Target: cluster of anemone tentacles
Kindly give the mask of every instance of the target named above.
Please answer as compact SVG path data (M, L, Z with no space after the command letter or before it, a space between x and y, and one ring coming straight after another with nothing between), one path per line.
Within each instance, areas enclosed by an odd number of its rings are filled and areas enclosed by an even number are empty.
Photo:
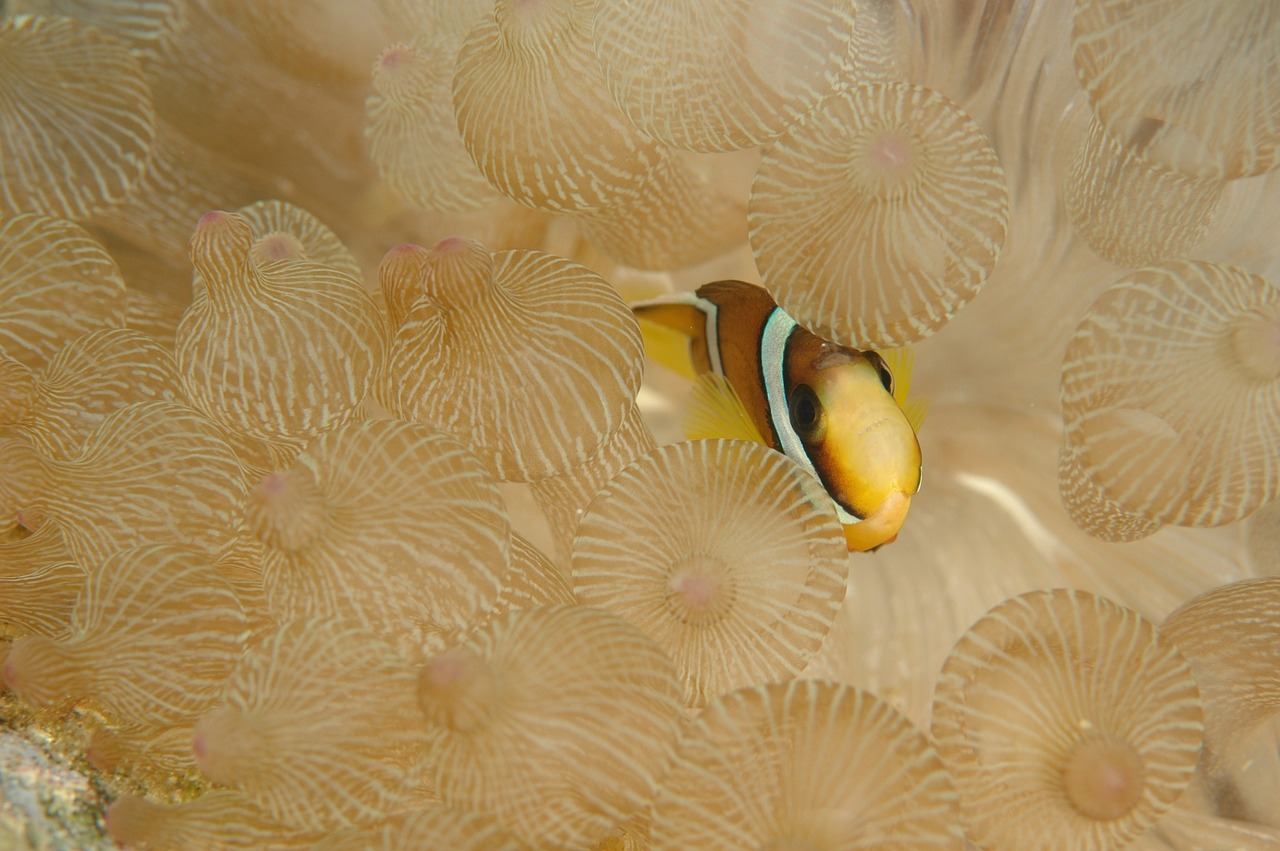
M1280 849L1280 250L1280 9L1266 0L750 0L0 0L0 846L45 841L87 847L95 827L135 848L832 848ZM851 553L823 487L784 456L748 442L678 439L679 382L650 373L627 301L720 278L760 281L801 324L848 346L915 346L915 387L933 400L921 433L925 483L898 541L872 554ZM81 822L44 823L13 790L32 742L106 791L79 801Z

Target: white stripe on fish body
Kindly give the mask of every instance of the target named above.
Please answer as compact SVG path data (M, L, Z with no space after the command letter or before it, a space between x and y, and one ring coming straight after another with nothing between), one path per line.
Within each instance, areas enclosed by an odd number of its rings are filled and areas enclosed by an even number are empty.
M769 410L769 415L783 452L821 482L821 477L814 466L800 438L792 426L785 385L784 364L787 343L797 324L782 308L776 308L769 316L762 332L759 352L761 369ZM847 511L838 501L833 499L840 522L845 525L857 524L861 519Z

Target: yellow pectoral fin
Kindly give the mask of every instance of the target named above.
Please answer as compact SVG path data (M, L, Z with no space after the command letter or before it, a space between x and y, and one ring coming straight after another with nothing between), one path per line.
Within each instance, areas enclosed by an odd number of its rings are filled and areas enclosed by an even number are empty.
M708 372L697 376L691 392L684 422L684 434L687 439L706 439L721 438L745 440L769 445L756 427L739 396L727 379L715 373Z
M917 396L905 400L901 405L902 410L913 430L918 434L929 407L928 398Z
M691 304L655 302L632 307L641 331L647 357L689 379L696 379L697 373L692 354L691 342L705 331L706 316Z
M893 396L914 430L918 433L928 409L928 400L918 396L912 397L910 393L911 380L914 366L914 350L909 346L901 346L896 348L882 350L878 352L894 376L894 391Z

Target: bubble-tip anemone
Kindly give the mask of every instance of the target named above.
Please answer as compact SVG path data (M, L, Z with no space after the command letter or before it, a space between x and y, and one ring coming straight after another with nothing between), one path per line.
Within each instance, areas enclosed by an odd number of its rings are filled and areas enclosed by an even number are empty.
M638 131L617 107L607 89L590 41L594 3L589 0L549 0L532 4L518 0L498 0L492 13L474 26L457 57L453 81L455 113L459 133L481 172L500 192L528 206L559 212L587 211L603 207L614 197L631 193L658 155L658 144Z
M96 331L72 341L55 355L39 375L29 375L31 403L24 415L10 420L40 452L52 458L67 460L74 456L92 431L108 415L131 404L149 401L183 402L181 383L176 364L168 350L149 336L133 330L120 328ZM0 376L5 374L4 365L12 362L0 355ZM0 377L0 389L5 381Z
M798 322L823 337L857 346L892 347L932 335L981 289L994 267L1005 237L1009 200L1003 170L985 135L964 111L936 91L904 83L871 83L834 92L803 116L768 147L752 185L749 211L750 239L762 280L778 302Z
M233 589L217 575L207 556L177 546L155 546L119 551L90 571L71 614L72 631L53 639L32 636L17 640L4 663L3 679L25 701L41 707L55 706L68 698L90 697L119 723L163 729L190 722L213 701L243 648L245 617Z
M689 704L701 705L725 690L796 674L817 650L843 599L847 566L844 535L829 498L818 481L780 453L746 441L708 440L664 445L631 464L609 481L582 517L574 542L572 567L575 593L585 602L612 610L645 630L676 660Z
M437 794L452 806L490 813L517 836L539 848L583 847L639 811L657 781L674 735L679 709L679 684L671 662L655 643L628 622L601 610L582 606L549 606L513 612L477 629L466 641L431 658L418 671L419 701L432 742L426 761Z
M0 437L0 510L10 522L16 517L24 527L35 528L46 519L61 528L69 551L79 563L89 568L119 549L172 539L211 555L221 554L231 543L246 494L237 459L214 424L190 408L167 401L135 403L110 414L89 434L75 457L65 461L45 457L20 437Z
M121 795L106 809L105 820L109 836L117 842L131 847L135 845L154 851L180 851L200 847L240 851L268 847L274 849L311 848L323 835L317 831L297 831L269 817L241 791L215 788L192 800L179 804L157 803L132 794Z
M1133 271L1112 284L1089 309L1068 345L1062 368L1061 395L1064 422L1063 497L1084 529L1114 536L1116 513L1136 516L1128 526L1137 533L1154 531L1160 524L1217 525L1241 519L1280 494L1280 431L1275 427L1280 411L1280 290L1268 280L1237 267L1202 261L1170 261Z
M944 664L935 696L931 734L956 787L968 836L985 849L1023 849L1035 844L1035 837L1053 836L1061 848L1114 850L1144 834L1177 799L1191 780L1201 746L1202 718L1199 693L1187 662L1148 620L1106 599L1069 589L1025 593L998 605L964 634Z
M631 407L640 381L641 341L635 321L615 291L596 273L572 261L539 251L520 250L491 253L478 243L450 237L421 258L412 252L388 256L400 275L380 275L389 308L410 304L390 346L382 399L396 416L428 424L467 442L490 471L502 480L527 481L562 473L587 461L620 425ZM404 280L421 270L421 281Z
M406 804L414 791L409 766L425 741L414 699L414 670L387 644L366 631L331 620L313 619L287 623L254 643L237 662L222 692L223 704L204 714L196 725L193 748L198 765L213 782L238 788L273 818L302 831L374 824Z
M448 631L461 629L494 604L508 563L509 527L500 492L479 462L461 442L423 426L389 420L372 420L339 427L313 440L289 468L271 473L249 494L248 523L265 545L261 578L270 610L282 622L320 615L341 618L364 627L413 657Z
M1106 0L1077 0L1073 29L1073 57L1079 77L1097 113L1118 139L1140 141L1148 155L1187 174L1232 177L1255 175L1275 167L1280 158L1280 11L1273 3L1224 0L1190 3L1162 0L1135 3Z
M1280 816L1273 807L1280 782L1280 757L1270 745L1280 724L1280 577L1267 576L1224 585L1199 595L1178 608L1163 622L1160 632L1177 646L1190 662L1204 701L1206 743L1199 769L1207 787L1205 791L1218 808L1280 828Z
M372 71L374 92L366 102L366 135L370 142L370 157L393 188L412 204L429 211L458 212L488 207L501 197L476 167L459 136L454 117L452 94L452 67L459 45L456 40L438 32L425 32L412 40L387 46Z
M613 97L638 128L669 145L699 151L725 151L753 147L778 134L828 91L827 77L839 71L853 40L856 20L854 4L814 0L783 2L768 0L713 2L706 0L620 0L598 4L593 30L596 52Z
M191 258L207 286L185 313L176 333L176 353L186 390L195 405L217 421L239 433L265 440L309 439L351 416L368 392L383 355L383 339L376 307L359 282L344 272L304 260L286 259L263 262L253 255L254 235L249 223L239 215L215 211L201 217L191 240Z
M887 849L963 849L956 796L939 757L922 732L874 695L834 682L801 679L743 689L720 696L682 726L673 761L653 800L651 835L653 849L771 849L801 851L871 847Z
M34 212L82 219L123 199L145 170L156 126L151 94L138 61L125 45L90 24L69 18L20 15L0 21L0 151L0 213Z
M362 831L347 831L334 833L313 847L313 851L400 851L404 849L449 849L453 851L526 851L529 847L490 818L474 812L440 806L435 806L396 815L379 828Z
M73 339L95 330L123 327L125 315L125 286L118 267L110 255L77 224L43 215L25 214L0 219L0 352L34 371L41 369L54 354Z
M1158 163L1153 163L1109 135L1104 125L1095 119L1077 152L1066 179L1064 198L1075 233L1085 240L1096 253L1120 265L1134 266L1187 256L1207 234L1227 184L1219 178L1186 176Z

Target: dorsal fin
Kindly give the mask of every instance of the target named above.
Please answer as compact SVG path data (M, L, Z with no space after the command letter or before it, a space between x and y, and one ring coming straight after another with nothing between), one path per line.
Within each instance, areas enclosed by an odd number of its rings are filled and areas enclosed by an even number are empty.
M687 439L700 439L723 438L745 440L769 445L757 428L736 391L724 376L709 372L697 376L690 395L684 422L684 434Z
M894 376L894 397L914 430L918 433L928 409L928 398L910 395L911 378L914 366L914 351L909 345L890 349L877 350Z

